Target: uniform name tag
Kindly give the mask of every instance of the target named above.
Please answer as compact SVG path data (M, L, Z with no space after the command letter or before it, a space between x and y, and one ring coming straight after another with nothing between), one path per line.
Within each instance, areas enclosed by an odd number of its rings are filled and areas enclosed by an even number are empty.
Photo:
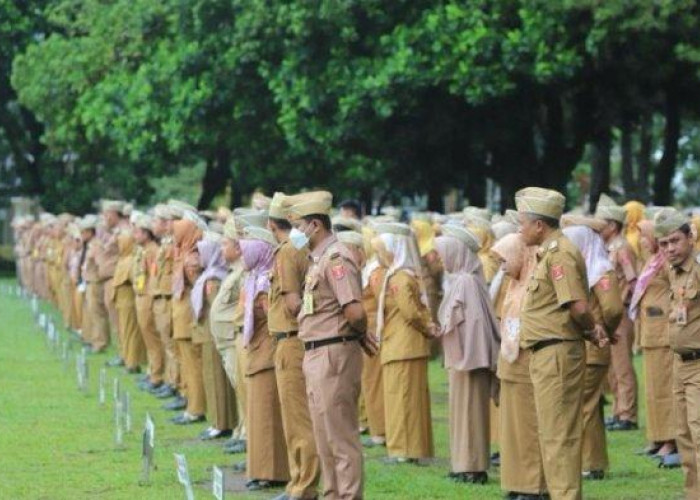
M303 296L303 315L312 315L314 311L314 304L313 297L312 293L307 291Z
M687 305L681 304L676 307L675 315L676 319L676 323L680 325L687 325L688 318L687 311Z

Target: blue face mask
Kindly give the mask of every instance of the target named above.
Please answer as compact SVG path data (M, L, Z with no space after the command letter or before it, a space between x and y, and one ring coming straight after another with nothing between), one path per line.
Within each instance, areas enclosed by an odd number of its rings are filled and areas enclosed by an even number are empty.
M296 228L292 228L289 236L290 242L295 249L300 250L308 245L309 241L309 237L303 232Z

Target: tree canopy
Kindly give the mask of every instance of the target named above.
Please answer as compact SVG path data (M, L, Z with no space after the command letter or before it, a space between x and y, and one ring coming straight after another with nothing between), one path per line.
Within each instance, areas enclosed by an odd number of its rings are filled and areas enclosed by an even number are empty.
M427 195L429 209L442 209L443 194L455 188L475 204L485 203L487 177L499 185L504 205L510 204L515 190L530 183L564 190L583 175L591 200L614 187L623 196L663 204L672 202L672 183L681 159L687 180L697 157L678 149L682 137L696 137L698 107L692 98L700 86L700 7L691 0L564 0L384 1L146 0L53 0L26 2L0 0L0 54L0 153L12 158L25 193L39 195L47 209L83 211L99 196L120 196L145 204L155 195L154 182L202 164L198 204L203 208L228 188L236 205L256 187L268 192L322 186L339 195L376 203L407 195Z

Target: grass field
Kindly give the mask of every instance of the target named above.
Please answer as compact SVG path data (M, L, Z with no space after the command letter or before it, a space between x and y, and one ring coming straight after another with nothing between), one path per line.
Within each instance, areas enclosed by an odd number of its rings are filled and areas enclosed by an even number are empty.
M244 457L223 455L218 444L205 444L195 438L205 425L181 427L167 423L171 414L159 409L160 402L137 390L134 378L112 367L108 373L107 405L98 405L98 372L111 353L89 357L90 378L87 393L78 392L74 359L66 367L58 354L51 351L34 321L29 302L7 294L4 289L11 281L3 279L0 283L0 379L0 499L161 499L182 498L184 489L177 482L173 453L186 454L197 498L213 498L209 488L212 465L227 466L232 488L240 488L243 478L231 476L230 466ZM430 368L436 448L438 457L433 465L426 467L405 465L389 467L381 463L382 450L369 450L366 462L366 499L502 499L497 469L491 471L488 485L480 487L454 484L445 478L449 468L448 455L445 373L436 362ZM643 431L609 435L609 449L612 466L610 477L604 481L585 484L584 496L588 499L682 499L682 475L679 470L669 471L656 468L655 462L634 454L645 445ZM113 377L120 377L122 388L131 393L134 430L125 436L123 447L115 446L111 389ZM156 466L149 485L141 485L141 432L146 412L151 412L156 424ZM272 498L274 494L248 494L229 491L226 498ZM42 309L52 315L51 310L43 304Z

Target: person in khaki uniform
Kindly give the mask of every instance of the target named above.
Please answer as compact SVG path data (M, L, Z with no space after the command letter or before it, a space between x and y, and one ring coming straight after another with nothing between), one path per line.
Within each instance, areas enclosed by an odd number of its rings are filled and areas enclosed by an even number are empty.
M646 452L661 457L677 454L675 442L675 424L673 412L673 352L670 347L668 321L670 302L669 290L670 286L667 273L668 263L664 252L660 251L654 232L653 221L643 220L638 223L642 253L649 255L636 283L629 310L631 320L638 320L640 337L639 342L642 349L645 379L646 419L646 435L651 445Z
M288 458L275 371L275 341L268 333L268 298L270 287L269 274L274 262L274 238L270 232L260 228L247 228L244 238L240 240L241 258L247 271L240 299L244 307L244 316L242 338L247 357L246 374L247 393L251 396L247 402L247 429L248 433L246 473L249 479L246 486L250 491L260 490L283 485L290 479Z
M441 237L437 238L435 244L443 265L447 283L439 313L441 336L445 358L445 366L449 373L450 451L453 477L456 481L484 485L488 479L490 430L489 414L492 388L497 382L495 378L500 341L498 323L492 308L490 295L483 276L483 270L478 254L480 245L476 236L468 229L456 226L445 226Z
M172 292L172 312L173 338L176 343L181 369L181 373L187 405L183 414L172 419L173 424L184 425L200 422L205 419L206 403L202 377L201 345L193 342L194 319L190 299L190 295L194 281L194 271L200 267L195 243L202 238L203 229L198 223L196 214L188 211L183 218L173 223L173 238L174 250Z
M621 299L617 277L609 260L601 236L596 232L604 227L599 220L579 216L574 220L566 221L564 216L562 222L564 235L570 239L579 249L585 259L587 274L587 280L590 291L590 307L597 324L602 325L611 337L618 326L624 311ZM609 345L599 348L587 340L586 345L586 371L584 377L582 459L583 477L587 479L603 479L608 469L609 465L601 399L611 357Z
M236 312L241 309L239 300L242 285L246 272L242 261L240 247L238 243L239 235L235 222L231 219L225 223L223 230L222 249L222 254L229 266L228 273L222 282L218 293L213 301L210 311L210 326L215 345L220 355L228 379L235 393L237 422L233 430L231 439L224 444L224 451L230 453L238 453L246 451L245 408L245 384L237 362L238 358L236 348L237 333L242 325L242 315Z
M700 486L698 482L698 465L700 461L700 382L700 258L696 250L687 218L671 207L660 209L654 218L654 232L659 241L659 245L670 265L668 272L670 285L669 334L671 348L674 352L673 383L674 408L677 440L685 481L685 495L688 500L700 498Z
M337 239L346 246L354 257L358 268L362 270L362 302L367 318L367 329L368 335L375 336L378 304L378 297L381 291L385 270L379 263L371 247L371 239L377 234L372 230L368 228L363 228L364 234L353 231L337 232ZM381 358L363 353L363 364L361 380L361 399L364 403L369 433L369 438L362 441L364 447L386 446L385 409ZM368 253L371 257L368 262L367 258Z
M500 430L499 435L504 436L501 445L500 470L501 488L507 492L508 498L523 500L540 498L547 492L538 437L538 428L533 386L529 374L530 350L519 348L520 330L520 315L530 276L535 264L535 247L527 247L520 234L509 234L498 240L492 248L492 253L503 262L502 268L509 277L507 289L501 311L501 343L497 374L500 380L499 403Z
M613 416L607 428L613 432L637 429L637 379L632 360L632 349L634 341L634 325L626 311L615 333L617 340L611 347L611 362L608 380L614 397ZM594 217L606 222L606 226L600 233L605 241L611 262L617 275L624 306L628 307L637 276L636 255L625 238L622 231L626 215L625 208L619 206L604 193L600 199Z
M274 263L270 272L270 282L268 320L268 329L276 344L274 362L282 420L287 448L290 477L285 493L277 497L277 500L316 498L320 472L320 465L315 443L306 393L306 385L302 368L304 353L304 345L298 337L298 323L296 317L300 310L303 284L309 264L307 249L296 250L289 241L290 224L288 219L284 193L275 193L270 204L268 227L275 238Z
M581 499L581 487L582 394L585 371L585 353L584 338L589 338L601 348L610 341L602 326L596 324L588 303L588 290L585 264L579 250L560 232L559 222L565 202L564 195L552 190L533 187L517 191L515 200L520 219L520 233L527 245L538 245L536 256L537 262L530 278L521 313L521 348L531 349L530 374L533 384L543 465L549 494L553 500Z
M119 252L119 258L117 262L112 280L112 289L114 296L113 300L118 314L117 328L118 326L120 355L124 362L127 373L139 373L141 364L145 363L145 348L137 320L135 294L132 282L133 255L135 243L131 230L121 230L117 237L117 241Z
M197 242L199 262L198 276L194 283L190 298L194 317L196 322L193 333L193 342L201 344L202 354L202 376L206 398L207 418L212 424L199 435L200 439L205 440L219 439L230 435L235 424L235 395L225 373L222 360L215 345L211 332L210 309L214 299L219 292L221 280L227 275L227 266L221 252L221 244L222 236L208 230L201 241Z
M86 249L85 257L83 263L82 276L86 284L85 293L86 310L84 316L87 321L83 326L83 339L90 343L93 352L103 352L107 347L109 340L109 322L108 315L104 300L104 285L99 273L99 268L96 258L100 244L96 236L97 218L86 216L81 222L81 232Z
M310 246L310 267L306 277L299 321L299 338L304 342L305 352L303 366L312 425L321 466L324 497L339 499L361 499L363 495L363 456L358 430L358 401L360 393L362 365L362 346L372 349L371 341L366 336L366 316L362 306L362 290L360 273L350 253L331 232L331 222L328 215L332 204L332 194L322 191L299 194L288 199L288 217L293 226L289 240L296 249Z
M97 234L99 243L95 248L95 258L98 268L98 277L102 281L104 306L107 311L109 320L108 337L109 342L109 329L113 333L117 333L117 345L119 356L107 362L108 366L120 366L124 365L123 354L123 347L120 343L118 332L118 315L115 300L113 278L119 255L118 237L121 231L128 228L128 223L124 216L126 205L123 201L109 200L101 200L101 212L103 223L103 230Z
M430 341L437 328L427 307L427 298L419 276L420 260L414 236L409 226L398 223L384 223L373 226L378 235L372 243L380 263L386 270L378 300L376 335L380 342L380 352L384 389L387 463L418 463L419 459L432 458L434 451L427 369L430 355Z
M148 272L156 262L158 251L158 244L152 231L153 225L153 218L145 214L141 214L133 220L134 236L137 247L135 251L131 273L135 297L136 317L145 347L149 368L148 379L140 385L141 389L151 391L159 389L163 384L165 364L165 349L157 329L153 307L153 298L149 292L151 285L150 280L154 278Z
M149 288L148 292L153 301L153 309L155 325L164 348L165 353L164 384L160 387L153 390L154 395L163 399L176 395L178 390L182 389L178 357L176 352L177 346L173 337L172 310L172 282L174 250L172 232L172 228L174 221L182 217L182 211L165 204L160 204L155 206L152 226L154 234L159 240L159 248L155 259L150 263L148 284ZM183 409L186 405L183 395L179 393L175 400L166 405L167 409L178 410Z

